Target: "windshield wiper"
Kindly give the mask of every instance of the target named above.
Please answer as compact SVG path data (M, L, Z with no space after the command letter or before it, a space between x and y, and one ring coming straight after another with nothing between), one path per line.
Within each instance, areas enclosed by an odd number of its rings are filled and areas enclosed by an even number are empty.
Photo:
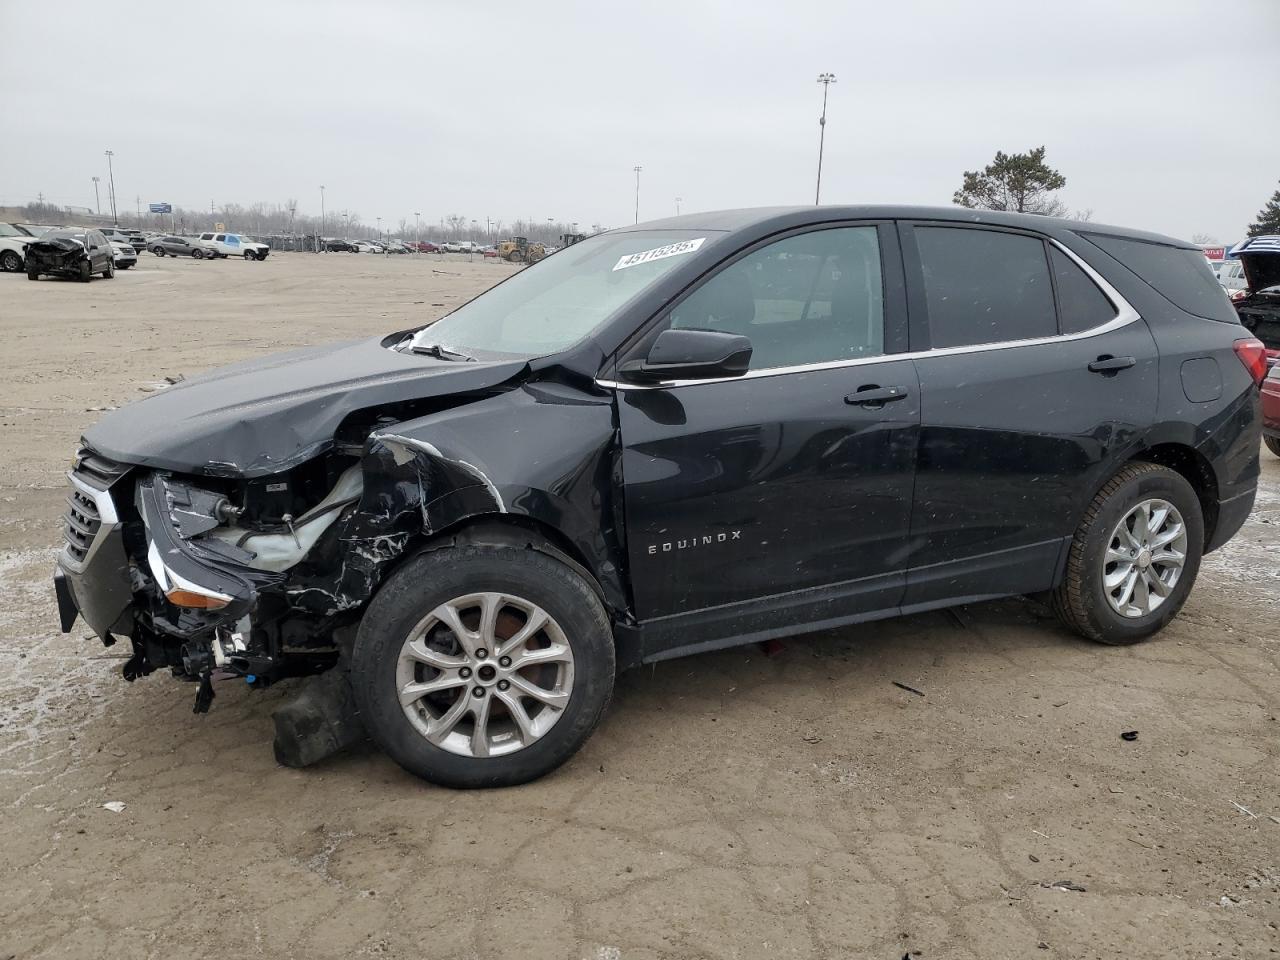
M458 360L470 362L475 362L475 358L466 354L448 349L439 344L430 344L428 345L415 345L410 349L414 354L426 355L445 360Z

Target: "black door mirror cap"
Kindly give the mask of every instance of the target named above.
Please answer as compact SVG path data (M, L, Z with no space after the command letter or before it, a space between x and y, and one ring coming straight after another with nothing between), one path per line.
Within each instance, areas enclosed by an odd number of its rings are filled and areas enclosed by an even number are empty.
M630 381L653 383L673 380L700 379L741 376L748 371L752 352L751 340L743 335L719 331L696 329L668 329L659 334L652 346L646 359L631 361L622 365L619 370L622 376Z

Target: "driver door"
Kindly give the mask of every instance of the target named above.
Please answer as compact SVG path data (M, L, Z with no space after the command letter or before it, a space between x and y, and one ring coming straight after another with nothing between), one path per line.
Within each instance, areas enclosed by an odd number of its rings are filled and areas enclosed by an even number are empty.
M892 355L906 350L905 303L893 225L859 224L799 232L746 250L683 298L621 361L643 358L656 334L667 328L713 329L743 335L753 342L750 369L744 376L652 384L618 384L628 553L637 616L649 624L646 657L663 648L698 646L759 631L777 633L896 606L903 592L920 405L914 363Z

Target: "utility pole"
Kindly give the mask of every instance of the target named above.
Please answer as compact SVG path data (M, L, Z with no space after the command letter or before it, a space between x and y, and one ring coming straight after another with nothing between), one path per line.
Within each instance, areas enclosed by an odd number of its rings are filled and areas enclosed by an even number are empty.
M108 149L104 152L108 160L109 168L109 194L113 223L114 225L118 226L118 216L116 204L116 198L114 186L113 167L113 151Z
M325 186L320 184L321 214L321 220L320 229L317 236L316 248L318 253L321 248L321 237L324 231L325 217Z
M415 236L416 242L420 247L414 252L421 253L420 245L421 243L420 216L420 212L415 211Z
M823 154L824 146L826 117L827 99L830 84L836 82L835 74L828 72L820 73L816 81L823 85L823 106L820 121L820 143L817 174L817 179L815 191L815 206L819 203Z
M98 216L101 216L101 208L100 203L99 188L98 186L100 178L97 176L92 176L91 178L94 185L95 195L95 205Z
M137 223L140 229L141 226L140 195L136 195L135 200L136 205L136 209Z
M633 168L636 176L635 197L635 223L638 224L639 208L640 184L640 174L642 170L642 166L637 164Z
M680 205L682 201L682 197L675 197L675 201L676 215L679 216L680 214Z

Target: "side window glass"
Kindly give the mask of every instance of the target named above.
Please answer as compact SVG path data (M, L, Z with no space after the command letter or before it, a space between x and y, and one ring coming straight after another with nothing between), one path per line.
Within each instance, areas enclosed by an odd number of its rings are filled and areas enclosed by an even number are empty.
M932 347L936 349L1055 336L1058 329L1043 240L1027 236L986 230L934 227L915 227L915 234L922 265Z
M1117 316L1116 308L1095 284L1074 261L1059 249L1051 246L1050 252L1058 298L1060 332L1065 334L1083 332L1110 322Z
M884 349L883 288L877 229L873 226L820 230L779 240L740 259L710 278L672 311L670 325L674 328L719 330L748 336L752 343L751 370L880 356Z

